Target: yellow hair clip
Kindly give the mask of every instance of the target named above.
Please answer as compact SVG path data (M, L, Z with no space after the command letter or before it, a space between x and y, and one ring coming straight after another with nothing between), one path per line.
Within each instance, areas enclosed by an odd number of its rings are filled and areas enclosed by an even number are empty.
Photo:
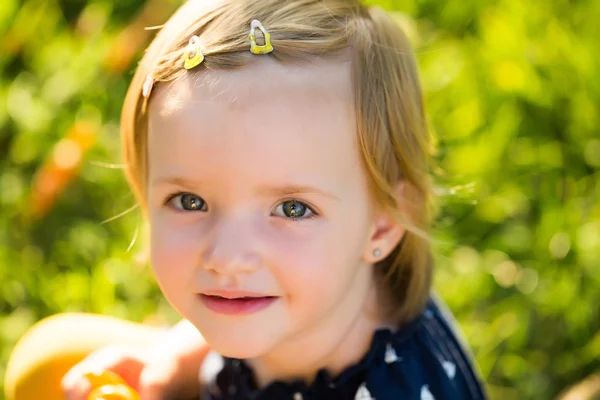
M189 43L185 52L184 57L185 62L183 67L187 70L192 69L202 63L204 59L203 50L200 41L199 37L194 35L190 38Z
M251 47L250 49L253 54L267 54L273 51L273 47L270 40L270 34L264 28L261 23L257 20L253 20L251 23L251 27L249 36L251 43ZM265 45L257 45L256 40L255 33L256 27L263 33L265 41Z

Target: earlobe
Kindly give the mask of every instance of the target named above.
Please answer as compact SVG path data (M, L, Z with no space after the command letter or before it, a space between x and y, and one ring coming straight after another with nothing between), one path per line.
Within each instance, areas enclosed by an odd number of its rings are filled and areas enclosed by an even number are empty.
M387 211L381 210L376 215L372 227L368 245L363 256L364 260L369 263L375 263L380 261L387 257L399 243L405 234L406 230L397 215L404 215L405 211L402 206L405 193L405 181L401 181L396 185L395 192L398 208L394 211Z
M393 219L388 215L382 215L378 220L375 226L374 233L371 237L364 255L364 260L370 263L375 263L380 261L387 257L398 244L406 232L405 228L397 221Z

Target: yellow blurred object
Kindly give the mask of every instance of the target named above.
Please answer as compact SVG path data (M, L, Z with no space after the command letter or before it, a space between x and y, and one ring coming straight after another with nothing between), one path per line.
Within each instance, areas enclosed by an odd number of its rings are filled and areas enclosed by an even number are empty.
M143 346L152 344L164 333L163 329L129 322L106 316L89 314L69 313L49 317L35 324L20 340L12 351L7 367L5 378L5 400L65 400L60 385L62 377L75 365L92 352L102 347L113 344ZM90 381L95 386L105 383L109 384L94 394L93 400L138 400L137 394L120 383L124 383L120 377L103 373L93 374L92 379L96 379L96 384Z
M104 371L100 372L91 372L84 375L89 381L93 389L88 398L88 400L139 400L139 395L134 389L127 385L125 381L118 375L110 371Z

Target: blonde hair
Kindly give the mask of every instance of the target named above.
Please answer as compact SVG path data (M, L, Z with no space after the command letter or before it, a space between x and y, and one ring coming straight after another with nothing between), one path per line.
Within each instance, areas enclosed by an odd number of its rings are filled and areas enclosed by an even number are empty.
M167 22L147 50L134 76L123 106L121 127L126 176L142 207L146 210L146 142L147 130L146 99L142 95L142 87L149 73L158 82L176 81L187 74L206 69L234 69L248 64L255 56L249 50L248 34L251 21L257 18L269 32L275 50L267 56L283 62L309 62L317 57L335 56L345 51L350 51L359 143L374 197L378 206L398 219L407 230L401 242L387 258L377 264L388 316L399 323L406 322L423 310L428 298L431 285L432 261L428 235L432 215L428 149L430 141L415 58L409 42L401 30L385 12L378 8L364 6L357 0L188 0ZM203 45L204 62L192 72L183 69L183 56L191 35L198 35ZM403 196L397 196L396 186L401 180L407 183Z

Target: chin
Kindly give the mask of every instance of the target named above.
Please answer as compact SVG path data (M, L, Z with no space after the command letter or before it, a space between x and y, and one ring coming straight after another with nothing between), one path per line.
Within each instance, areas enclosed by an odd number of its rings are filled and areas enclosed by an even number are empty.
M269 352L273 347L273 343L271 343L268 337L263 336L259 338L260 333L255 331L249 334L242 333L241 335L230 332L212 332L206 335L201 331L210 348L214 350L223 356L231 358L244 359L260 357Z
M267 353L266 349L264 350L258 347L250 345L246 346L241 344L237 345L225 344L222 347L218 346L213 346L209 343L210 347L212 348L220 354L225 357L239 359L248 359L257 358L262 356Z
M211 349L223 356L231 358L243 359L259 357L269 353L278 342L277 338L276 329L255 328L248 326L233 324L228 326L204 321L204 323L196 324L195 325L202 335Z

